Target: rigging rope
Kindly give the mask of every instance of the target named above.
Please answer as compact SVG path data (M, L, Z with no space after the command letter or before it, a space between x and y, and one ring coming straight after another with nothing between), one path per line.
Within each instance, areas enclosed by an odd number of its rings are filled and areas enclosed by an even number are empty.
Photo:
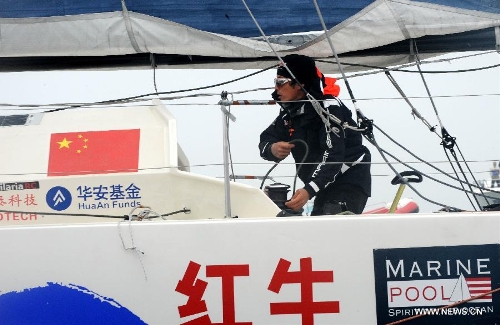
M136 96L119 99L111 101L106 101L93 103L96 105L108 104L114 102L119 103L123 103L154 95L165 94L182 93L182 92L198 90L214 87L233 82L243 79L253 74L227 82L215 85L209 86L190 89L176 91L172 91L160 93L157 91L156 82L156 65L154 62L154 56L153 53L151 59L152 63L154 76L154 86L156 91L155 93ZM348 82L341 65L332 43L325 26L324 21L321 15L321 12L315 0L314 3L322 24L325 31L325 35L333 51L342 74L343 78L345 79L346 85L350 94L357 113L359 110L356 104L356 99L352 93L352 90ZM331 116L326 115L321 106L313 97L312 100L308 97L312 101L313 105L320 115L325 123L325 124L329 125L331 119L335 124L339 124L339 120L335 120L335 118ZM275 51L262 30L253 16L250 11L244 0L242 1L249 12L257 27L258 27L267 43L283 64L283 62L276 51ZM433 72L425 71L425 72L420 69L420 60L417 65L419 72L422 77L424 73L446 73L444 72ZM260 71L254 74L260 73L275 67L275 65L268 68ZM391 69L394 70L406 72L414 72L412 71L407 71L400 69ZM433 98L428 90L429 98L433 102ZM352 127L347 125L343 125L344 128L348 127L354 129L356 129ZM68 108L75 108L75 105L74 105ZM458 163L458 159L455 154L455 158ZM441 121L438 116L439 121L442 127ZM386 71L390 69L382 68ZM456 72L468 71L464 70L459 71ZM426 120L422 120L425 124ZM461 155L460 148L458 150ZM437 110L435 108L436 114L437 114ZM294 75L289 71L292 76ZM497 65L490 67L496 67ZM423 80L425 84L425 79L423 79ZM435 107L434 102L433 104L434 108ZM490 68L489 66L485 68ZM480 70L479 68L475 70ZM429 88L426 86L427 90ZM465 161L465 159L462 160Z
M344 81L349 94L356 110L357 113L359 110L357 107L356 101L351 88L348 80L346 76L343 68L333 44L328 34L328 31L321 12L316 0L313 0L318 16L324 32L325 38L326 38L334 56L336 60L337 65Z
M445 205L429 199L420 194L407 180L406 178L402 177L398 171L390 164L388 160L385 156L385 154L387 154L392 157L392 158L397 160L397 158L381 148L379 146L375 139L374 138L372 139L368 139L369 142L377 148L383 159L387 164L392 171L397 175L398 179L400 179L402 183L408 186L420 197L428 202L444 207L450 207L449 205ZM408 167L415 171L417 171L417 170L410 166L406 166Z
M372 141L383 156L383 151L376 143L371 130L373 123L365 118L357 106L352 90L346 77L339 59L331 40L328 36L327 29L316 1L313 0L324 30L326 39L327 39L338 64L346 85L357 114L359 124L364 123L365 131L368 129L367 124L369 127L369 131L367 139ZM309 94L305 91L307 97L312 103L314 108L323 121L329 128L331 130L330 120L340 126L340 121L334 116L325 111L321 105ZM248 12L264 39L271 49L291 75L293 79L296 79L292 72L288 68L274 48L270 43L268 39L256 20L248 6L244 0L242 1ZM420 61L417 56L417 66L428 93L430 99L433 105L441 126L444 130L441 120L440 120L431 95L424 78L422 70L420 68ZM428 127L432 131L434 130L426 120L422 118L418 112L404 96L405 99L412 108L414 116L418 116ZM402 93L402 91L395 82L393 82L394 86ZM262 187L265 178L276 165L275 165L265 176L261 186ZM462 190L465 190L462 183L461 181ZM350 127L347 125L343 125L343 127ZM472 189L469 184L470 191L472 191ZM399 177L400 175L394 170ZM384 158L388 164L387 159ZM455 157L457 161L459 160Z
M419 54L416 42L411 43L414 44L416 62L416 66L420 75L426 91L430 100L435 113L441 128L441 129L445 129L439 115L435 104L433 98L431 94L425 78L422 72L421 67L421 62L419 58Z
M302 85L297 79L293 73L288 67L269 41L269 40L252 13L245 0L242 0L243 3L253 21L264 39L275 55L290 75L292 79L296 81L297 85L299 85L302 90L306 95L307 99L309 100L313 107L329 130L335 134L336 134L335 130L331 126L330 121L331 121L339 126L343 129L348 127L352 129L352 130L366 132L367 128L362 129L358 129L354 127L350 127L347 123L342 124L341 120L332 114L329 113L327 109L323 108L317 99L312 96ZM360 116L362 116L361 112L357 112L358 120L361 124Z
M450 136L443 124L441 120L432 96L424 76L421 69L421 62L419 58L419 54L418 49L416 42L413 42L414 47L417 66L420 75L433 108L441 128L442 138L441 144L445 152L446 153L446 149L448 149L454 158L457 165L471 192L473 193L470 182L468 180L458 160L454 147L456 144L455 138ZM472 194L480 210L482 210L482 208L476 196L477 195ZM474 209L476 209L469 196L466 190L464 192L466 195ZM459 178L458 174L455 169L450 159L450 164L452 167L458 179ZM459 183L463 187L464 183ZM463 156L462 155L462 159L465 160ZM470 169L466 164L467 168ZM461 155L461 151L459 150L459 151ZM448 157L447 153L446 156Z
M408 153L415 158L436 170L441 174L461 183L466 183L466 182L452 176L437 167L422 159L410 151L405 147L400 144L391 137L376 125L373 126L377 129L390 140ZM400 163L409 168L413 170L418 172L424 176L432 180L441 184L464 192L473 193L472 190L470 192L462 187L462 188L457 187L439 180L433 177L429 176L428 177L429 173L425 173L398 159L393 155L388 152L384 149L380 148L382 152L386 153L388 155ZM471 185L481 190L487 190L486 188L475 185ZM483 193L482 196L486 198L494 198ZM393 164L390 162L385 162L391 165ZM446 163L450 163L447 160ZM444 206L446 205L438 204Z
M357 120L358 125L364 136L368 138L373 138L372 129L372 121L367 119L358 107L356 100L354 96L348 80L344 72L343 68L341 64L334 46L328 34L327 28L322 15L319 7L316 0L313 0L315 7L323 29L326 38L328 42L333 54L336 59L339 70L340 71L345 84L356 112ZM351 128L355 131L357 129Z
M195 91L217 87L232 83L238 81L245 79L276 67L276 65L272 65L271 67L265 68L253 73L232 80L219 83L207 86L198 87L179 90L163 92L150 93L110 100L98 101L91 104L94 105L107 105L117 103L126 103L130 101L147 97L152 96L157 96L161 95L174 94L186 92ZM58 108L56 109L46 111L48 112L52 112L64 110L68 109L79 108L85 104L75 104L68 107Z
M393 171L404 184L407 185L418 195L429 202L446 207L446 206L434 201L428 199L424 197L411 185L409 183L406 178L403 178L389 162L385 156L384 151L377 143L373 134L372 130L374 125L372 120L369 120L365 117L357 106L353 93L346 76L343 71L342 65L340 63L335 49L328 34L322 15L316 0L313 0L319 17L325 33L325 37L327 38L332 51L336 59L341 73L349 93L354 106L356 110L360 127L364 128L365 130L363 134L367 140L375 146L381 155L382 157Z
M94 106L98 106L105 105L116 108L122 107L153 106L150 102L150 98L144 98L142 99L136 99L125 102L121 102L116 104L110 103L106 104L94 103L64 103L42 104L22 104L0 103L0 112L3 105L9 110L13 108L18 108L27 111L35 110L50 113L52 108L62 106L74 106L72 108L90 108ZM163 101L173 101L181 99L203 97L220 96L220 93L202 93L189 95L166 97L159 97L157 98ZM434 98L454 98L473 97L496 96L500 96L500 93L490 93L486 94L472 94L450 95L435 95ZM217 105L212 103L186 102L188 103L168 103L172 106L212 106ZM357 101L390 100L404 100L404 98L398 97L371 97L369 98L356 98ZM237 91L232 91L231 94L241 94L251 92L274 89L271 87L263 87ZM252 101L255 106L255 101L259 105L273 105L278 102L271 100ZM248 100L234 100L231 105L242 105L248 103ZM427 96L407 96L408 99L427 99ZM128 103L137 103L137 105L125 105ZM144 104L139 104L139 103L148 101Z
M157 96L158 94L156 79L156 73L157 67L155 59L155 57L154 53L150 53L150 59L151 65L153 72L153 84L156 94Z
M401 95L406 102L410 107L412 111L412 114L415 118L415 116L421 120L431 132L433 132L440 137L438 133L437 134L436 129L433 125L432 127L429 122L424 118L422 116L419 112L412 104L409 100L409 99L405 94L396 81L392 76L389 71L384 72L388 78L396 89Z
M84 217L105 218L116 219L129 220L130 215L123 215L119 216L113 215L91 214L73 213L60 213L52 212L30 211L8 210L0 209L0 213L25 214L32 214L52 216L67 216ZM137 207L139 208L148 209L156 215L155 217L147 216L145 218L143 213L142 217L139 215L132 215L136 220L149 219L160 217L164 219L164 217L169 216L174 214L183 213L187 214L191 213L191 210L187 208L183 208L183 209L162 214L159 214L153 211L148 207L142 205Z
M222 83L189 89L182 89L173 91L149 93L130 97L120 98L99 102L77 103L61 103L39 104L22 104L0 103L0 107L15 107L25 109L56 108L67 106L66 109L106 105L113 105L138 102L149 101L151 96L174 94L206 89L212 88L242 80L255 75L259 74L276 67L277 65L272 66L239 78L227 81ZM351 74L349 78L353 78L382 73L386 71L393 71L413 73L419 73L418 71L406 70L400 68L414 66L415 62L410 64L402 64L391 68L375 66L365 66L367 67L379 70ZM489 66L469 69L438 71L422 71L423 74L435 74L450 73L471 72L499 67L500 64ZM477 54L464 55L446 59L430 60L423 62L428 64L432 63L445 62L472 57L481 56L498 52L494 51L485 51ZM207 93L203 94L195 94L172 97L160 97L161 100L172 100L195 97L210 96L219 96L221 93ZM488 94L470 94L460 95L444 96L435 95L434 98L460 97L481 96L500 96L498 92ZM237 94L272 89L269 87L244 90L242 91L232 91L232 94ZM355 101L385 99L396 99L391 97L384 98L355 98ZM333 63L330 61L326 61L321 59L317 59L318 62L322 62ZM428 97L412 96L410 98L426 98ZM176 105L195 105L193 104L173 104ZM348 63L343 63L343 65L355 65ZM197 102L196 105L204 105ZM337 78L342 80L342 77Z
M397 90L400 93L412 110L412 114L415 118L416 115L432 133L433 131L437 136L441 138L444 150L446 155L449 161L449 157L446 148L451 148L451 151L456 161L458 160L453 150L453 146L449 147L445 143L446 139L451 139L442 125L443 134L443 138L436 132L436 128L429 123L425 120L408 99L404 93L390 73L389 71L386 71L386 75ZM464 183L468 185L475 199L477 204L481 210L480 204L477 198L471 188L471 186L467 179L466 175L464 173L459 163L458 166L460 170L461 170L466 182L460 181L460 184L473 208L476 209L473 203L464 187ZM454 166L451 164L454 173L458 176ZM433 100L429 92L428 92L430 100ZM437 111L433 101L434 110ZM455 139L453 137L453 144ZM473 180L477 183L475 179ZM487 199L485 200L489 203Z

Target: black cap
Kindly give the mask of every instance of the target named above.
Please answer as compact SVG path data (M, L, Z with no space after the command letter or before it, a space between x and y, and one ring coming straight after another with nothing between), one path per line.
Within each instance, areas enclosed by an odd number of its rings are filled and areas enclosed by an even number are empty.
M320 90L320 78L318 77L315 62L312 58L304 55L295 54L291 54L281 58L300 84L304 84L304 88L309 91L311 89ZM291 75L288 71L284 66L280 66L277 71L277 75L293 79Z

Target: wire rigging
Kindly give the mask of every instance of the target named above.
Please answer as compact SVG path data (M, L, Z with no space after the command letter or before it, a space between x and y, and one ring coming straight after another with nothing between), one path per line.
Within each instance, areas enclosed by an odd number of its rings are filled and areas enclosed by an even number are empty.
M369 142L377 148L383 159L390 168L404 184L411 188L417 195L428 202L444 207L448 207L450 206L429 199L418 192L414 186L410 184L411 183L406 180L406 178L402 177L400 173L395 169L385 156L386 153L394 159L398 159L396 157L390 154L386 151L384 149L380 148L378 144L374 138L371 139L368 139ZM413 170L417 171L417 170L410 167L410 166L406 166L409 167Z
M424 76L421 69L421 64L418 53L416 42L412 42L416 53L416 65L424 85L429 98L431 102L442 130L442 143L444 150L448 149L454 157L458 167L466 181L465 183L469 186L470 193L472 193L480 210L481 207L477 198L472 190L471 185L466 176L451 145L451 143L455 144L455 139L450 137L443 125L438 113L437 109ZM373 125L373 121L368 121L360 111L356 104L353 93L348 81L329 35L320 10L316 0L313 0L314 4L322 25L325 34L325 38L327 39L337 63L354 106L358 115L358 120L360 124L364 122L364 126L369 125ZM435 132L435 128L430 125L418 112L411 104L404 95L401 89L397 84L388 71L386 69L386 74L396 88L403 96L412 109L412 114L420 119L431 131ZM364 132L365 137L378 149L384 159L403 182L410 186L417 194L421 196L398 172L391 166L385 157L381 149L376 142L372 132ZM464 187L463 181L459 182L475 210L475 207ZM453 165L450 160L450 163L458 179L458 175ZM466 165L470 173L470 168Z
M389 79L398 90L412 110L412 115L417 117L433 132L440 136L435 130L420 114L413 106L390 74L390 71L395 71L413 73L419 73L425 86L429 98L432 104L440 125L443 131L442 144L448 159L457 177L452 179L459 181L463 191L472 193L472 186L477 187L469 183L464 171L460 166L460 162L453 149L456 144L454 139L447 133L440 118L435 104L432 98L439 97L431 95L425 79L424 74L440 73L465 72L488 69L500 66L500 64L491 66L465 70L445 71L424 71L420 68L422 63L418 56L418 50L415 43L415 48L417 53L416 62L412 64L417 66L418 71L412 71L399 68L370 67L381 70L374 73L385 72ZM127 103L140 100L145 100L151 96L156 96L182 93L192 91L197 91L220 86L235 82L266 71L275 67L278 65L273 65L269 67L248 75L228 81L212 85L174 91L158 92L156 80L156 68L155 56L151 52L150 57L153 73L153 85L156 93L151 93L117 99L84 104L80 103L66 105L70 107L50 109L48 112L94 105L103 105ZM372 132L374 124L363 115L357 106L357 100L354 96L347 77L344 72L342 65L355 65L348 63L341 63L330 38L320 10L316 0L313 0L327 40L328 41L338 65L351 99L358 115L358 122L361 128L357 128L347 125L342 125L343 128L350 128L359 131L364 131L363 134L370 142L372 141L381 154L386 151L379 147L374 138ZM340 121L326 111L316 99L306 92L308 100L312 103L314 107L325 124L331 129L330 121L340 126ZM244 0L242 0L250 16L261 33L262 36L281 63L284 63L280 56L275 50L255 18ZM460 180L452 162L447 153L447 146L452 146L451 151L457 165L465 179L465 181ZM458 151L472 176L475 182L473 174L466 162L461 151L457 146ZM462 184L468 184L470 191L465 190ZM274 166L263 179L261 189L266 178L275 166ZM292 72L284 65L292 76L295 79ZM385 162L393 169L389 162L384 158ZM356 77L360 75L353 75L348 78ZM185 98L191 96L183 96L177 98ZM231 168L233 168L233 163L231 157ZM197 93L191 97L200 96ZM165 100L174 98L159 98ZM295 189L296 173L294 184ZM407 64L401 66L411 66ZM229 127L228 129L228 139L229 137ZM233 170L233 180L235 181Z
M401 95L406 102L410 107L412 111L413 112L411 112L413 116L419 118L430 131L433 132L440 137L440 135L436 132L436 128L429 123L419 112L413 105L403 91L391 74L389 71L384 72L388 78L396 89Z
M325 23L320 9L316 0L313 0L314 5L316 10L324 32L325 37L328 41L330 47L335 58L337 62L338 67L343 79L347 89L356 112L357 120L360 129L365 137L369 137L373 138L372 129L372 121L366 118L357 105L357 102L355 98L351 87L350 86L348 78L346 76L343 68L338 57L337 51L336 51L332 41L328 34L328 31Z
M426 80L424 76L421 72L421 65L420 63L418 47L416 42L413 42L415 54L417 65L416 65L420 73L419 74L425 87L427 93L441 128L442 140L441 145L442 145L447 157L448 157L446 150L448 150L455 160L457 166L466 182L469 187L470 191L472 192L471 184L468 182L467 177L464 172L459 162L454 149L455 144L458 147L456 143L456 139L449 134L443 124L440 117L429 88L427 84ZM477 209L472 202L467 191L464 192L475 210ZM473 193L473 196L480 210L482 209L476 196ZM458 175L450 159L450 164L455 172L455 173L459 179ZM464 183L459 183L463 187ZM465 159L462 155L462 160L466 160Z
M221 86L236 82L250 77L276 67L276 64L267 68L262 69L258 71L238 78L223 82L211 85L199 87L178 90L162 92L149 93L140 95L132 96L116 99L111 100L99 101L92 103L92 105L106 105L118 103L124 103L128 102L132 100L143 99L147 97L172 94L185 93L183 92L197 91ZM88 104L75 104L68 107L57 108L52 110L48 110L47 112L52 112L64 110L68 109L79 108Z
M153 84L156 94L157 96L158 94L156 79L156 73L157 67L155 59L155 57L154 53L150 53L150 57L151 65L153 72Z
M412 156L421 162L429 166L435 170L439 172L440 175L444 175L453 180L462 183L468 183L460 179L453 177L443 170L428 162L419 157L402 145L396 141L374 123L374 127L384 135L391 141ZM459 190L464 191L468 191L463 188L460 188L452 185L439 180L433 177L429 176L428 177L429 173L425 173L411 166L410 164L399 159L394 155L390 153L384 149L380 149L385 153L390 156L398 162L407 167L413 170L418 172L426 177L443 185ZM472 185L472 186L481 190L486 190L485 188L477 185ZM484 198L492 198L494 197L488 196L483 193ZM390 166L394 163L389 162ZM449 164L449 160L445 162ZM474 193L471 190L470 193Z
M441 137L437 132L435 127L430 125L427 120L423 118L416 108L411 103L390 73L389 71L386 71L386 75L389 79L393 85L405 100L412 110L412 114L414 117L417 116L429 130L437 135L442 141L443 148L447 147L445 143L445 139L449 139L449 135ZM466 195L469 201L474 208L475 209L474 203L473 203L464 187L464 183L457 178L456 180L459 180L460 184ZM458 174L453 164L450 164L455 174L458 178ZM474 192L472 191L470 183L467 181L465 184L469 186L470 191L474 196ZM447 159L451 162L446 150L445 148L445 152ZM446 132L440 121L441 126L444 134ZM438 112L432 100L434 109L436 113ZM433 99L428 90L428 92L429 98ZM476 197L476 202L479 207L480 205ZM465 179L467 179L465 175L461 169L463 175ZM420 72L420 65L417 65ZM427 91L428 89L427 84L425 83ZM460 164L457 165L461 170ZM488 203L490 202L485 198ZM450 150L453 150L452 146ZM481 189L481 193L484 194ZM425 80L422 75L423 80Z
M363 134L367 140L375 146L389 166L402 181L418 194L421 196L392 166L385 157L383 149L379 147L373 134L373 121L366 118L357 106L356 101L351 88L330 38L320 10L316 0L313 1L320 20L327 40L329 44L345 83L352 102L355 107L360 129L356 129L364 131ZM421 77L427 92L429 98L433 106L440 125L443 131L441 136L443 148L447 148L446 144L455 139L449 137L438 114L437 109L421 68L421 62L418 56L418 49L414 41L413 43L417 54L415 64L419 70L418 72ZM339 125L339 121L334 118L329 117L325 111L314 98L305 92L308 100L310 100L314 108L325 124L331 131L330 119ZM435 127L431 126L418 112L409 101L395 81L389 73L387 68L384 68L388 77L396 88L411 107L413 116L417 116L432 132L435 132ZM284 66L295 80L293 73L291 73L270 43L246 4L245 0L242 0L246 8L263 37ZM458 161L458 157L454 156L455 160L466 182L459 181L462 189L468 197L468 192L473 193L472 187ZM453 168L458 179L458 175L450 159L448 158ZM463 186L464 183L469 186L469 192ZM430 200L426 198L426 200L439 205L446 206ZM479 205L476 196L474 196L478 205ZM463 162L465 160L462 156Z
M106 105L114 105L131 103L149 101L151 96L167 95L213 88L223 85L230 84L253 76L259 74L276 67L278 65L274 65L236 79L229 80L222 83L204 86L199 89L183 89L165 92L148 93L130 97L119 98L105 101L82 103L74 103L22 104L0 103L0 107L10 107L21 108L27 110L31 109L52 108L62 108L67 109L88 107ZM394 71L412 73L420 73L416 71L401 69L401 67L415 66L415 62L410 64L404 64L389 68L376 66L366 66L378 70L350 74L349 79L382 73L386 71ZM423 74L460 73L461 72L471 72L499 67L500 64L489 66L469 69L438 71L422 71ZM492 53L492 51L487 51L476 54L459 56L449 59L429 60L422 63L436 63L445 61L447 62L472 57L486 55ZM158 97L162 100L174 100L188 98L208 96L219 96L221 93L198 93L194 94L171 97ZM500 96L499 92L494 94L467 94L448 96L444 96L434 95L434 98L459 97L480 96ZM257 91L272 89L271 87L265 87L238 91L232 91L233 94L239 94ZM395 98L371 98L367 99L361 98L354 98L358 101L366 100L389 99ZM320 59L315 60L319 62L324 62L331 63L333 62ZM355 64L342 62L343 65L353 65ZM412 96L407 98L428 98ZM177 104L180 105L193 105L191 104ZM343 77L338 77L338 79L343 79ZM197 102L196 105L202 105Z
M419 195L421 196L412 185L410 185L407 179L402 177L389 162L386 158L382 150L378 145L375 139L373 132L373 120L367 119L358 107L354 96L348 80L339 61L338 56L332 42L330 38L320 10L316 0L313 0L314 4L322 25L325 35L325 37L328 41L331 48L333 54L337 60L338 66L344 80L345 84L355 108L360 128L364 130L362 133L365 138L377 148L382 157L402 182L403 184L407 185ZM427 200L432 203L439 204L436 202Z
M349 128L356 131L365 131L369 128L365 126L365 129L358 129L355 127L349 126L347 122L343 124L339 118L332 114L326 109L321 105L321 103L308 92L297 79L293 73L282 59L269 41L267 37L252 13L250 9L244 0L242 0L243 3L248 12L262 36L281 63L284 68L285 68L297 85L299 85L302 90L306 95L306 97L319 116L330 132L339 136L335 130L337 128L332 127L330 121L340 126L340 130L344 131L344 128ZM358 119L360 123L366 119L361 113L360 111L356 110L357 112ZM264 178L261 184L261 189L265 179L269 174L276 166L275 164L268 172ZM294 181L293 194L295 191L296 181L297 177L295 177ZM301 165L297 169L296 175L298 175L298 170L300 169ZM306 159L307 155L303 158ZM352 98L353 96L351 91Z
M347 123L342 124L342 121L334 115L329 113L327 109L323 108L319 101L315 98L304 88L300 82L297 82L297 79L293 73L288 67L280 56L269 41L268 38L262 29L248 6L244 0L242 0L244 5L259 31L266 42L281 63L281 65L285 68L297 85L299 85L303 92L305 93L307 98L324 123L330 131L336 133L334 129L331 126L330 121L336 124L342 128L346 128L348 127L356 131L369 131L369 127L365 126L362 130L354 127L350 127ZM359 110L356 110L358 118L360 125L366 120Z

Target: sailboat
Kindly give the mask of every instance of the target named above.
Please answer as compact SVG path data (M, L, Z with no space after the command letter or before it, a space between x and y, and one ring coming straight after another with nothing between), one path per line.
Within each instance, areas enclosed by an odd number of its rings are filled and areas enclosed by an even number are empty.
M1 117L2 157L0 187L0 243L3 267L0 279L0 318L4 324L371 324L389 324L415 316L421 306L441 307L446 298L440 286L461 277L491 281L491 299L464 302L460 307L474 312L449 315L425 315L411 320L411 324L469 324L499 319L500 299L495 290L500 287L500 214L475 204L479 211L446 206L438 213L387 214L279 217L281 209L260 187L237 181L231 170L228 127L238 116L233 108L242 103L223 92L217 100L217 119L222 120L223 178L198 174L180 140L180 133L188 132L204 146L205 130L185 130L168 103L168 92L157 91L145 95L108 99L92 103L74 101L44 105L7 105L9 109L35 109ZM339 77L348 105L357 105L349 96L348 75L399 65L419 67L420 62L450 52L499 50L500 7L497 2L379 0L320 2L287 1L272 4L259 2L189 2L158 1L147 3L123 1L119 2L86 2L30 4L24 0L0 10L0 71L5 74L32 71L145 69L155 72L164 69L197 71L223 69L275 70L279 56L297 52L315 57L322 72ZM463 180L457 185L470 195L478 185ZM405 192L416 188L401 176ZM438 131L438 142L448 143L449 138ZM391 177L402 173L397 168Z

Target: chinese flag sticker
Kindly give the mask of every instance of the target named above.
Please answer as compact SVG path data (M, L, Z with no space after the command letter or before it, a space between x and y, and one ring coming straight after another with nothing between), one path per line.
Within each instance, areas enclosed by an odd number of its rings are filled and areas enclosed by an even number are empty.
M90 131L86 132L56 133L51 135L48 168L48 176L58 176L113 173L124 172L138 172L139 147L140 129L131 129L129 130Z

